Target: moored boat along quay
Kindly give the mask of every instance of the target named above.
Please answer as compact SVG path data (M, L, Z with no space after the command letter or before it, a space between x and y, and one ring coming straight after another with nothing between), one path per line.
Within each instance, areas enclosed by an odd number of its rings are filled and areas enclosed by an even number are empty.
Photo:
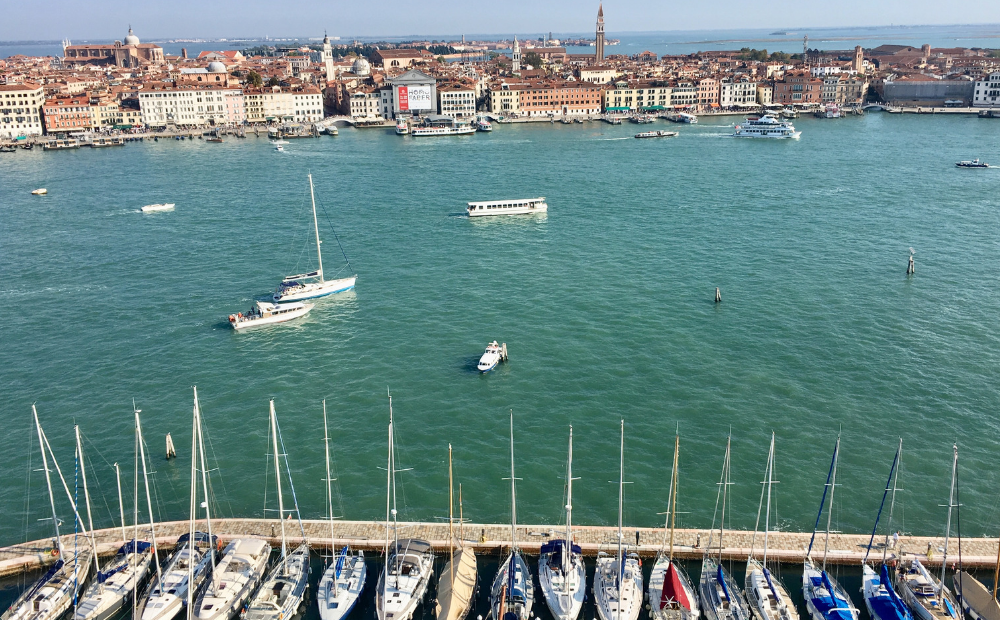
M53 551L53 539L48 538L0 548L0 577L33 570L56 561L57 556ZM337 545L378 552L385 548L385 523L378 521L336 521L333 527ZM225 544L236 538L258 537L280 545L280 523L277 519L212 519L212 532ZM944 536L933 537L901 535L894 547L890 542L888 560L917 557L924 566L940 566ZM510 545L510 525L466 523L464 544L479 553L498 554ZM861 566L871 534L831 533L827 563ZM769 556L783 563L803 563L811 533L771 531L769 535ZM998 554L997 538L963 538L961 561L966 568L994 568ZM573 524L574 543L579 545L584 555L595 556L615 542L617 526L583 526ZM427 539L438 552L448 549L449 523L399 522L399 537ZM517 545L526 554L539 554L541 544L564 535L564 525L518 525L517 530ZM676 529L674 555L684 559L701 559L709 540L709 529ZM663 528L625 528L625 536L630 548L644 557L653 557L662 549ZM744 562L750 553L753 531L726 531L722 558ZM313 548L322 549L330 547L330 522L326 520L302 520L306 540ZM157 545L161 550L172 548L179 536L189 531L190 521L156 523ZM109 528L95 531L99 554L113 555L121 545L121 528ZM881 555L883 537L877 536L872 548L872 554ZM287 539L290 546L300 545L303 538L291 535ZM954 550L948 554L949 565L958 563L959 555ZM73 534L62 537L67 548L73 545ZM631 544L637 531L640 543L637 547ZM140 527L140 537L149 533L148 527ZM713 556L719 553L717 545L712 545Z

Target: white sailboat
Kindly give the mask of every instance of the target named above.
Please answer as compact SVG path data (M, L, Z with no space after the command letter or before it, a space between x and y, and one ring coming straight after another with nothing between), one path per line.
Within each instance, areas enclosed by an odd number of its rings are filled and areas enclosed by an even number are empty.
M17 598L2 616L2 620L56 620L68 611L76 599L89 572L93 552L92 541L88 535L64 479L39 422L36 409L32 404L32 412L42 454L42 461L49 497L58 555L58 560L52 564L43 576ZM59 521L56 511L48 461L49 455L66 492L82 535L86 541L85 546L68 548L64 544L59 532Z
M463 620L467 615L471 607L472 599L475 594L478 576L476 555L473 549L465 547L463 539L460 546L456 551L453 514L454 500L454 493L451 444L449 444L449 560L445 566L438 583L435 613L437 620Z
M387 499L385 552L386 562L377 586L376 601L378 620L409 620L425 596L433 569L434 556L429 542L418 539L399 539L396 507L394 425L390 394L389 399L390 416L388 434Z
M697 620L701 615L698 595L687 573L679 563L673 559L679 450L679 435L675 435L675 444L672 476L668 498L668 510L665 525L665 537L669 526L669 549L666 553L661 549L652 568L648 590L648 603L653 620Z
M189 506L189 532L180 537L165 567L158 571L137 611L142 620L170 620L184 608L193 609L194 594L215 565L216 537L212 535L207 481L201 427L201 417L197 391L195 386L193 413L191 475L190 480L191 490ZM198 485L197 472L200 458L207 532L196 531Z
M323 404L327 497L331 543L330 561L318 584L317 601L321 620L340 620L348 615L354 607L365 585L367 573L363 552L352 553L346 545L337 555L333 523L334 519L333 512L330 461L329 436L326 411L326 404L324 399Z
M714 534L715 516L714 512L712 530L703 560L699 586L704 613L708 620L749 620L750 614L739 587L722 565L723 542L730 473L731 438L728 438L717 498L716 513L718 510L720 497L722 504L718 561L709 555Z
M961 620L962 612L945 583L951 526L952 511L955 506L955 488L957 473L958 450L956 444L953 448L953 462L942 564L940 578L934 577L915 556L910 562L900 563L896 578L896 589L917 620Z
M325 281L322 261L321 242L319 235L312 176L308 174L309 179L318 263L318 269L312 272L288 276L283 279L273 297L274 302L284 303L320 297L349 290L355 287L356 276ZM346 267L350 267L349 260Z
M618 518L618 546L616 556L612 557L604 553L598 555L593 588L596 606L600 620L637 620L642 606L643 590L641 565L637 554L628 552L623 546L622 520L623 516L624 461L624 423L622 419L621 426L619 497Z
M272 547L265 540L250 538L232 540L223 552L222 557L204 588L200 591L195 606L194 617L200 620L230 620L237 615L260 583L266 569Z
M258 590L243 616L244 620L290 620L300 612L308 584L310 551L308 543L303 543L290 553L287 548L284 504L282 489L281 461L285 454L279 451L279 443L283 446L277 421L273 400L269 404L270 429L274 459L278 504L278 515L281 531L281 558ZM290 473L288 473L289 486L292 492L295 506L294 510L302 531L302 525ZM301 538L305 539L304 530Z
M152 543L138 540L138 497L135 493L135 535L129 540L126 528L119 467L115 462L123 545L113 559L105 565L104 570L95 562L96 576L80 598L74 613L74 620L105 620L124 607L135 594L137 584L145 579L153 554ZM89 493L87 488L84 462L81 458L81 476L84 482L84 493L87 506L88 524L93 532ZM78 426L76 430L78 452L82 452ZM135 483L137 492L138 472L136 467Z
M858 610L850 599L847 593L826 570L826 560L828 551L833 502L836 483L836 475L839 452L840 438L838 437L820 509L804 563L802 593L812 620L854 620L858 618ZM823 564L821 568L816 568L811 559L811 550L825 502L827 491L829 491L830 501L824 546Z
M510 419L511 489L511 548L510 553L501 564L491 588L490 603L492 620L527 620L531 617L534 593L533 581L527 564L522 557L516 543L516 480L514 468L513 416L511 410Z
M564 540L553 540L542 545L539 560L539 579L546 604L555 620L575 620L581 611L586 591L586 572L580 547L573 544L572 527L572 456L573 436L571 425L569 433L569 442L567 468L566 532Z
M779 579L775 579L767 567L769 524L775 454L775 439L773 431L766 468L766 480L762 484L766 486L762 490L761 505L766 491L765 521L763 557L759 563L754 557L753 549L756 536L757 524L745 575L745 591L752 613L757 620L799 620L799 616L787 591ZM758 526L760 519L760 505L757 520Z

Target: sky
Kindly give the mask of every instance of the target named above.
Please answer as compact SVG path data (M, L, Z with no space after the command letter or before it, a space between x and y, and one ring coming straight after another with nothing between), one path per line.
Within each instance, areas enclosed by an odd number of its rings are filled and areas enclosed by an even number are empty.
M379 0L373 3L338 0L300 0L289 5L271 0L174 0L154 3L143 0L99 0L95 3L76 0L0 0L0 40L122 39L130 23L141 39L248 37L321 37L324 30L334 37L388 37L468 34L565 33L591 33L594 29L598 0L506 0L500 3L463 0L439 0L417 3L407 0ZM741 0L705 0L697 2L650 2L646 0L608 0L604 5L607 33L766 28L778 29L828 27L1000 23L1000 0L961 6L942 0L839 0L835 2L811 0L772 0L763 4Z

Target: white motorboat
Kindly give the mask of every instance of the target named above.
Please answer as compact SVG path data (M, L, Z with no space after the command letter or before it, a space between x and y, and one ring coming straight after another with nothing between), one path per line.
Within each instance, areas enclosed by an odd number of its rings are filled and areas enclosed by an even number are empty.
M415 137L424 136L438 136L469 135L477 133L477 127L470 125L460 125L454 124L449 126L431 126L415 127L410 130L410 134Z
M836 478L840 439L838 436L816 523L818 524L823 511L828 489L830 498L830 508L827 522L822 566L818 568L812 563L811 552L817 529L814 529L806 555L803 568L802 585L802 592L805 603L812 620L857 620L859 613L847 593L826 570L826 563L834 497L836 486Z
M47 195L47 192L48 193L46 188L38 188L40 189L36 189L31 192L32 195Z
M582 608L586 590L586 571L583 560L581 548L573 543L572 530L572 426L570 427L567 471L566 528L565 539L545 542L541 547L539 561L539 579L546 604L555 620L576 620Z
M422 539L398 539L395 480L395 463L394 426L391 399L391 394L389 400L390 415L388 429L387 508L385 552L386 562L376 589L377 620L409 620L414 616L414 612L425 596L433 571L434 557L430 543Z
M730 475L731 437L727 441L722 473L717 494L717 502L710 536L706 550L717 548L713 544L715 519L721 498L722 509L720 523L720 538L717 545L719 552L718 561L706 553L703 559L699 586L703 611L707 620L750 620L750 614L739 587L722 565L722 556L725 516L727 506Z
M743 124L735 126L735 130L732 136L737 137L784 139L798 139L802 133L795 130L794 126L788 121L781 121L768 113L756 119L747 119Z
M314 305L299 302L283 304L275 304L261 301L257 301L255 306L246 312L229 315L229 321L234 330L238 330L271 324L284 322L304 316L310 312Z
M544 197L510 200L471 202L467 203L467 212L470 217L530 214L547 212L547 204Z
M208 551L214 549L215 538L206 533L198 531L192 539L189 533L183 534L178 540L175 550L168 560L166 565L150 584L146 598L140 603L138 616L143 620L170 620L176 616L187 603L189 583L193 583L194 591L203 583L212 562L212 556Z
M642 132L635 135L635 138L649 138L670 137L674 137L678 135L678 132L670 131L650 131L646 132Z
M679 122L690 124L698 124L698 117L692 114L682 112L676 115Z
M502 620L528 620L533 615L534 585L528 566L522 557L516 543L516 480L514 464L513 412L510 416L511 492L511 530L510 553L501 564L491 588L490 597L490 606L492 618Z
M227 546L219 563L213 571L210 579L199 595L194 608L194 617L200 620L230 620L238 614L259 584L266 569L271 550L270 544L260 539L235 539Z
M800 620L792 599L779 579L774 578L767 566L768 540L775 451L775 439L773 431L766 467L766 476L757 518L758 525L760 518L760 505L765 508L765 521L763 557L759 563L753 556L757 525L755 525L755 531L745 575L745 592L751 611L757 620ZM767 499L766 506L763 500L765 491Z
M281 439L273 399L269 403L269 419L275 470L278 511L278 516L288 514L288 519L280 518L281 540L281 556L246 608L242 620L290 620L297 616L301 610L308 585L310 550L308 543L301 543L292 553L288 552L286 537L286 522L294 515L298 520L301 536L306 539L296 499L294 509L286 513L284 507L281 463L284 462L287 476L295 497L282 440Z
M326 412L326 404L324 399L323 404L324 433L328 514L330 527L331 547L330 560L318 584L317 601L321 620L341 620L348 615L355 605L365 585L367 572L363 552L351 553L347 546L343 547L339 555L335 553L334 519L333 510L330 463L329 434Z
M500 344L495 340L487 345L486 349L479 362L476 368L482 373L489 372L497 366L499 362L507 360L506 343Z
M593 591L598 614L601 620L637 620L643 604L643 580L641 564L637 554L628 552L623 543L623 499L624 477L624 424L623 419L621 423L620 464L617 550L615 557L605 553L599 553L596 563Z
M400 118L397 122L395 128L395 133L398 135L406 135L410 133L409 126L405 119Z
M277 144L274 146L274 150L278 152L284 152L284 146L281 144Z
M437 620L464 620L471 608L478 581L478 565L474 549L465 547L462 509L461 484L459 489L460 525L459 536L460 546L456 551L454 524L454 491L451 443L449 446L449 559L440 575L437 588L437 603L435 607L435 616Z
M174 210L175 204L173 203L161 203L159 204L152 204L141 207L141 212L146 213L161 212L166 211L170 211Z
M318 230L318 223L312 178L310 173L309 179L318 263L318 269L312 272L288 276L283 279L273 297L274 301L282 304L321 297L349 290L355 287L356 276L330 280L325 280L322 260L321 243ZM344 252L346 267L352 267ZM337 237L338 246L341 243Z
M977 158L972 160L964 160L956 163L955 166L962 168L981 169L991 167L988 163L980 161L981 160Z
M679 449L679 435L675 435L675 443L671 482L668 497L668 509L665 524L665 535L669 525L669 546L667 552L663 549L658 553L651 572L648 589L648 603L652 620L698 620L700 616L700 607L697 593L687 573L682 566L673 560L674 538L674 529L676 517L676 503Z
M487 132L491 132L493 129L492 125L487 118L480 118L477 122L476 127L478 131Z

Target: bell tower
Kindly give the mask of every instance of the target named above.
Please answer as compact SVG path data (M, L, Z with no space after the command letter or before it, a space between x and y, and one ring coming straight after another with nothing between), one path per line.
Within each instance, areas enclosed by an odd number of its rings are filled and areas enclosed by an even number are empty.
M520 65L521 63L521 53L519 44L515 36L514 38L512 56L512 73L519 74L521 69Z
M605 37L604 26L603 5L600 3L597 17L595 47L595 60L598 64L604 60L604 49Z

